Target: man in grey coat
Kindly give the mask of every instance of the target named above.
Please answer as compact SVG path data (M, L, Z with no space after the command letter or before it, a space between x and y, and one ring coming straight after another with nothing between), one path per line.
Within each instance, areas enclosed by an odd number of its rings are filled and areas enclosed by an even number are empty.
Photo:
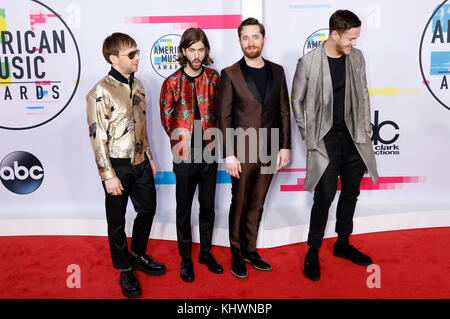
M355 207L360 191L360 183L366 169L375 184L378 178L376 163L371 140L372 128L370 121L370 103L366 80L365 63L361 50L353 48L361 31L361 21L355 14L347 10L338 10L330 18L329 38L313 51L299 59L293 82L292 95L293 112L301 135L307 146L306 173L304 188L314 193L314 201L312 206L308 242L309 249L306 255L304 272L307 277L315 281L320 280L320 270L318 254L322 242L327 221L329 208L334 199L340 176L341 188L336 215L336 231L338 238L334 247L334 255L361 265L368 265L372 263L371 258L358 250L348 242L353 229L353 218Z

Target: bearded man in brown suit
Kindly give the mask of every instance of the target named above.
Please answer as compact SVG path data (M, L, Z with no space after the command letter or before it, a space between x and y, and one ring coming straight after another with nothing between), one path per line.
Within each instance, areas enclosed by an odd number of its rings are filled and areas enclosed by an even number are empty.
M245 263L249 263L257 270L268 271L272 269L271 265L256 253L256 242L266 196L274 173L288 164L290 160L290 112L288 92L283 67L262 58L261 53L266 40L264 27L257 19L249 18L241 23L238 29L239 42L245 57L233 65L222 70L218 93L217 109L218 115L218 125L224 137L224 154L227 173L231 175L232 183L232 197L229 215L229 237L232 256L231 269L232 274L239 278L246 278L248 274Z

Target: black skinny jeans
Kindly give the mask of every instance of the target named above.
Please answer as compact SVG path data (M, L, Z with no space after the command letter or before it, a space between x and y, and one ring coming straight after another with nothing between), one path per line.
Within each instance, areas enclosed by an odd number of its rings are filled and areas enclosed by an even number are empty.
M195 191L198 184L198 200L200 205L199 212L200 252L203 255L210 253L215 216L215 195L216 183L217 163L204 163L174 163L173 168L176 178L176 224L179 253L182 258L191 258L192 243L191 222L191 216L192 204Z
M314 201L311 212L310 226L307 244L312 247L316 248L320 248L324 235L330 206L334 200L338 184L338 177L340 177L341 185L341 191L338 202L336 214L336 223L335 230L337 234L347 236L351 234L353 229L353 218L357 199L360 193L360 184L366 168L364 163L359 154L349 133L346 131L330 131L324 138L325 144L330 161L315 189L314 197Z
M125 231L125 219L128 197L130 197L137 215L134 220L132 233L131 250L136 254L141 255L145 254L156 208L156 192L153 174L148 157L143 162L135 166L131 165L130 159L110 159L117 176L120 180L123 187L122 195L115 196L107 193L104 182L106 215L107 219L109 244L114 268L121 269L129 269L131 266L131 257L128 250L127 239Z

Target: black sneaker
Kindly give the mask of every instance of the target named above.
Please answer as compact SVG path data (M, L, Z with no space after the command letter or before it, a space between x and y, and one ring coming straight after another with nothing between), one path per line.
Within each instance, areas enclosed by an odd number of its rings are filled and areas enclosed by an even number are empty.
M314 281L319 281L320 279L320 269L319 258L318 254L307 253L305 258L304 265L304 273L306 277Z
M366 266L370 265L373 263L371 258L361 252L352 245L350 244L346 244L342 245L342 244L335 243L334 248L334 256L346 259L356 264Z
M133 270L129 270L127 271L121 271L120 274L120 284L122 291L123 295L128 298L137 298L141 296L141 290L139 284L139 283Z
M162 275L166 272L166 268L163 264L152 259L151 256L146 255L143 255L139 256L132 256L132 265L134 270L137 270L145 273L148 275L154 276L158 276Z

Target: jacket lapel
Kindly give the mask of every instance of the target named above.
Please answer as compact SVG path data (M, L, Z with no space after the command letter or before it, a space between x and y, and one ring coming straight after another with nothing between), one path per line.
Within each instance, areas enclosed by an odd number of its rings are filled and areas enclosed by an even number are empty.
M331 128L333 123L333 89L330 69L327 55L323 43L320 50L321 54L322 76L322 108L321 113L322 119L319 119L323 122L320 128L319 139L321 141Z
M262 105L266 105L268 102L270 97L273 96L272 92L273 88L273 84L274 80L273 74L272 65L270 65L268 61L264 59L265 64L264 68L265 67L267 71L267 78L266 93L264 99L264 104Z
M356 143L364 143L366 139L365 132L365 123L364 112L361 112L362 107L360 101L363 99L359 98L362 94L361 90L361 86L359 80L361 70L360 70L358 62L354 61L354 57L352 53L347 56L347 60L346 73L348 81L349 93L346 97L346 101L348 98L348 103L349 113L351 110L351 114L348 114L348 120L352 120L353 124L353 130L352 135Z
M240 68L248 88L257 101L262 104L263 102L256 85L252 77L247 70L248 70L246 64L245 66L245 61L243 57L240 61Z

